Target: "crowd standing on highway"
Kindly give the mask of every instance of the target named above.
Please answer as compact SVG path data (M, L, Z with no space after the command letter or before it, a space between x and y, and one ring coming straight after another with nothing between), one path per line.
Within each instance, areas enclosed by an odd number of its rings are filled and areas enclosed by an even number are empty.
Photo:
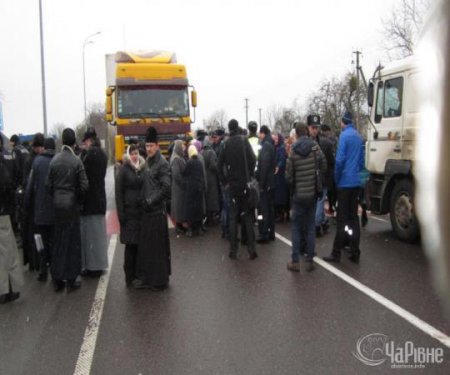
M327 126L321 125L319 115L309 115L306 123L297 122L285 140L284 135L252 120L244 130L234 118L228 122L228 132L220 128L209 134L199 129L196 138L177 139L169 149L169 159L164 158L160 150L157 131L152 127L148 128L144 142L131 140L116 175L115 194L120 230L120 241L125 244L124 267L126 286L141 289L163 290L168 287L171 270L171 260L167 213L173 222L177 236L193 237L206 232L208 228L220 224L222 238L229 241L229 258L237 259L240 245L246 247L251 261L257 258L256 243L265 244L275 240L275 222L291 221L292 253L286 269L300 272L300 255L305 255L307 272L314 270L315 238L328 232L329 225L324 203L328 199L328 214L336 212L337 229L333 249L325 261L338 262L345 246L350 246L352 262L358 263L360 257L358 208L364 163L363 140L353 127L351 112L346 112L342 118L342 133L338 142ZM55 140L36 133L30 148L26 148L16 136L11 137L12 152L7 152L3 146L0 158L1 187L0 210L0 303L7 303L20 297L17 289L23 283L22 266L16 241L11 240L16 233L23 251L23 263L38 273L38 281L46 282L49 271L55 291L73 291L80 287L80 276L100 277L108 267L105 215L106 211L105 181L107 158L93 129L88 129L82 138L83 148L78 150L74 131L66 128L62 134L62 150L56 154Z

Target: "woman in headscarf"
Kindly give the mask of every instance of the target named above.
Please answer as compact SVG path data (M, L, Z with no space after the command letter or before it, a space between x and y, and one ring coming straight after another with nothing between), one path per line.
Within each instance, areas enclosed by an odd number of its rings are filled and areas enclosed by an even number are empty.
M185 232L183 225L186 221L185 216L185 196L186 182L183 176L184 171L186 167L186 161L184 157L184 142L181 140L175 140L172 153L170 160L170 166L172 179L171 190L171 217L176 227L177 234Z
M185 215L188 225L187 236L191 237L199 231L202 225L203 213L203 206L205 190L205 181L204 170L202 164L198 158L198 153L197 149L194 145L190 145L188 149L189 160L187 161L184 176L186 183L186 196Z
M133 281L136 277L135 273L136 267L136 257L140 231L141 210L140 207L140 194L142 187L142 173L145 163L144 158L139 155L139 147L135 144L131 144L127 149L126 153L123 157L123 165L120 169L116 177L115 184L115 194L116 204L120 226L120 239L121 243L125 244L124 265L125 278L127 286L131 286Z

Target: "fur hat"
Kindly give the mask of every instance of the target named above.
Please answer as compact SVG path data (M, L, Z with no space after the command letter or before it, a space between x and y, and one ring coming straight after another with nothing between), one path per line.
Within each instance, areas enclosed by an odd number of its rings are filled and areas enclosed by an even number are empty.
M158 143L158 135L156 129L153 127L149 127L146 132L145 138L145 142L148 143Z

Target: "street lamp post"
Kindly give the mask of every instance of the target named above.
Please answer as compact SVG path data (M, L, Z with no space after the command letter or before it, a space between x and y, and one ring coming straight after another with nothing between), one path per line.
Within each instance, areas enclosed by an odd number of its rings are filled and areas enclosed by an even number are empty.
M94 42L90 39L100 34L101 34L101 32L97 32L95 33L90 35L86 37L83 43L82 51L83 69L83 83L84 103L84 121L87 126L87 115L86 96L86 87L85 66L85 49L86 45L91 44Z
M43 126L44 134L46 137L48 132L47 127L47 121L46 102L46 98L45 75L44 51L43 25L42 14L42 4L41 0L39 0L39 14L40 36L40 45L41 67L41 74L42 94L43 116Z

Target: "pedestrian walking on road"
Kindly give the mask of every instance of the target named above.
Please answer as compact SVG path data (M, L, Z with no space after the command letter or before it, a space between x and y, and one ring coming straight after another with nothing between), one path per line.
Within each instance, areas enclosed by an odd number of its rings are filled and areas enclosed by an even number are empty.
M142 185L142 175L145 164L145 160L139 154L138 146L132 143L127 149L127 151L123 157L123 164L119 170L115 180L115 196L116 204L120 226L120 242L125 245L124 264L123 266L125 275L126 286L131 286L136 277L136 263L141 223L141 214L140 201Z
M137 279L133 284L136 289L147 288L154 290L162 290L168 287L169 279L171 272L171 264L170 247L166 206L167 201L170 197L171 188L170 183L170 175L169 164L161 154L159 148L157 130L150 126L146 131L145 145L147 153L147 158L143 172L143 185L141 195L141 203L144 211L142 215L140 236L136 264L137 264L136 273Z
M246 232L246 241L250 259L254 259L258 256L255 250L255 238L252 219L254 208L250 207L248 201L249 193L247 176L253 176L255 167L256 159L248 139L240 135L238 120L232 119L228 125L230 135L229 139L225 142L219 156L218 165L219 177L225 189L229 194L229 232L230 248L229 257L232 259L237 259L238 245L238 235L237 231L239 219Z
M288 189L286 181L285 174L287 155L285 147L285 142L282 133L275 132L271 135L274 142L276 156L275 179L274 197L275 215L276 221L283 222L289 217L288 196Z
M102 149L94 129L90 128L85 133L83 139L85 149L81 156L89 184L89 188L84 199L80 225L81 225L82 263L82 275L86 276L99 277L108 267L107 246L106 222L105 218L106 210L106 203L105 180L107 165L107 158L106 154Z
M217 165L217 156L208 140L204 141L202 154L205 162L206 177L205 175L207 189L205 194L206 206L206 218L207 216L206 225L210 226L214 225L216 216L218 215L220 208L219 185Z
M76 143L75 131L67 127L62 134L62 151L52 159L46 185L52 195L55 214L55 227L52 260L50 268L55 292L62 291L66 285L68 293L82 286L77 279L81 272L81 243L80 220L80 211L84 195L88 190L89 185L82 161L76 156L74 150Z
M308 137L308 132L306 124L300 123L296 125L296 132L297 140L292 146L291 152L288 158L286 168L286 179L291 189L292 197L291 202L292 214L291 218L292 238L292 260L287 265L288 270L298 272L300 271L300 265L299 261L302 242L306 247L306 268L308 272L314 270L313 260L315 253L315 221L316 203L319 196L316 186L316 175L318 168L322 174L326 171L326 161L318 145L315 141Z
M10 218L11 215L14 211L13 207L14 187L14 178L5 162L3 154L3 143L0 146L0 303L2 304L14 301L19 298L20 294L17 290L23 283L23 272L15 237Z
M337 225L336 234L331 254L322 259L331 262L339 262L342 249L344 248L348 236L349 236L351 253L350 260L356 263L359 263L360 253L360 227L358 215L358 202L361 186L361 173L364 168L364 143L362 138L355 128L352 122L352 113L346 112L342 118L341 124L342 132L338 144L335 167L335 181L337 186L338 192Z

